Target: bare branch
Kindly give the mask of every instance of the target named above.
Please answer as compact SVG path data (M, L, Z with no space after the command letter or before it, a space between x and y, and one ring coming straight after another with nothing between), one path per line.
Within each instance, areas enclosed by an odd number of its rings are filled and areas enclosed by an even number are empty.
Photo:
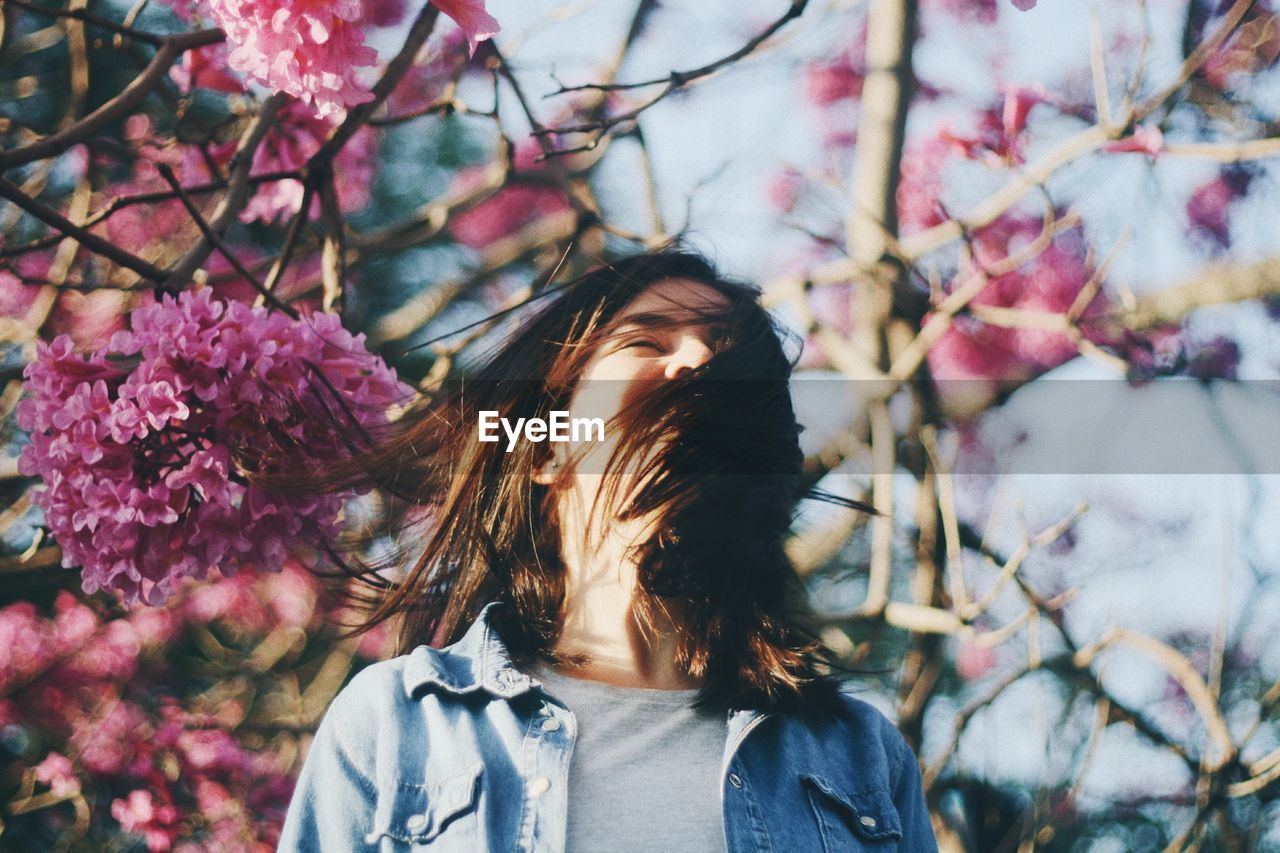
M83 220L78 226L86 229L107 220L117 212L131 206L177 199L177 194L170 190L116 196L102 209ZM50 235L20 245L0 247L0 258L12 257L48 248L61 242L63 235ZM299 179L302 172L295 170L261 173L250 177L247 182L254 185L288 179ZM225 180L185 187L183 191L190 197L211 193L227 188Z
M34 13L81 21L131 39L143 42L159 48L165 44L167 37L137 30L128 24L121 24L91 13L82 8L62 9L46 7L20 0L4 0L5 3Z
M232 157L228 188L209 222L212 234L220 237L237 217L248 199L248 178L255 152L273 123L275 115L288 98L281 93L274 93L264 101L253 121L243 134ZM172 266L162 286L167 291L176 293L184 287L198 268L203 264L215 246L206 236Z
M18 186L0 176L0 196L12 202L26 212L58 230L64 235L72 238L91 250L151 281L162 282L165 278L164 271L147 261L76 225L51 208L25 194Z
M594 150L614 128L634 121L645 111L691 83L707 77L752 53L789 22L802 14L809 0L793 0L784 14L737 50L706 65L684 71L673 70L665 77L630 83L602 83L562 86L547 97L582 91L606 92L646 88L661 84L666 84L660 92L643 103L624 113L603 116L593 121L558 127L542 127L534 130L538 135L557 135L590 134L588 141L578 146L548 152L548 156L560 156Z
M1113 317L1129 328L1139 330L1179 322L1190 312L1202 307L1259 299L1280 294L1280 258L1271 258L1249 264L1220 264L1207 267L1195 277L1176 285L1138 297L1131 305L1117 309Z
M322 256L322 310L346 314L345 295L346 276L344 223L339 209L334 177L331 171L319 176L320 184L321 217L324 233Z
M281 252L274 262L263 285L264 294L259 297L255 304L262 304L275 289L292 259L303 230L308 220L315 189L314 181L309 176L303 183L303 194L299 208L291 220Z
M628 90L666 84L669 90L667 94L694 81L710 75L750 54L788 23L802 14L809 0L793 0L785 13L741 47L726 56L705 65L685 71L672 70L664 77L629 83L593 83L562 87L546 96L551 97L578 91L595 91L606 92ZM554 132L570 132L569 128Z
M159 163L157 167L161 176L172 188L204 236L244 279L249 282L274 309L282 311L292 318L296 319L300 316L295 309L280 302L269 292L251 271L249 271L214 231L198 209L184 191L168 164Z
M372 99L351 109L342 123L308 161L308 170L331 161L362 125L366 123L411 67L417 54L430 35L439 16L439 11L434 5L426 3L410 29L402 46L389 63L380 78L371 89Z
M221 29L208 29L167 37L144 71L121 92L88 115L56 133L24 146L0 152L0 171L35 161L56 156L122 118L141 103L154 88L166 77L170 67L181 54L189 50L221 42L226 37Z

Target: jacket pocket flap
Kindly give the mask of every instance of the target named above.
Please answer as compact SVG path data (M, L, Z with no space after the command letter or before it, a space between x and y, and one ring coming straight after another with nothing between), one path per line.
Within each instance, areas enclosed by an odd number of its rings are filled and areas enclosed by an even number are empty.
M374 819L374 829L369 840L372 844L380 835L407 842L424 843L434 839L459 817L475 809L482 763L477 763L462 771L438 781L416 784L397 781L393 789L383 789L380 793Z
M878 840L902 837L900 817L888 791L883 788L869 788L854 792L841 791L827 779L816 775L806 774L801 777L810 789L810 795L817 809L819 800L828 808L837 812L855 833L868 840Z

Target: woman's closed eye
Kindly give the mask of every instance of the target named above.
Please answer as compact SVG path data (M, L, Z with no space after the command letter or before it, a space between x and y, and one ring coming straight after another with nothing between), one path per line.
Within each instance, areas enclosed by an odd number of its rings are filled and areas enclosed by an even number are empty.
M662 347L660 343L653 339L647 338L637 338L627 341L622 345L621 349L641 348L656 351L661 351Z

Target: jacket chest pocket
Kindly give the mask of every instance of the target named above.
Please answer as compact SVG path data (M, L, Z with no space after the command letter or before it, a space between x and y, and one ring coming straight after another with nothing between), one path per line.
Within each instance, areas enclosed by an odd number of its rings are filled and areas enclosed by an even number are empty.
M854 793L842 791L822 777L805 774L801 778L817 823L825 851L897 851L902 838L900 817L887 790L876 787Z
M367 842L380 845L383 850L414 850L428 846L432 851L470 851L482 848L477 810L482 763L477 763L463 771L443 779L422 784L412 784L399 781L379 791L373 828L366 838Z

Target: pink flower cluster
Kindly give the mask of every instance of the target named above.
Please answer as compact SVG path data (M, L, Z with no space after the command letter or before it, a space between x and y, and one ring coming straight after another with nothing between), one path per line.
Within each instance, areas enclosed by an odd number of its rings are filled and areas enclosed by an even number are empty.
M64 566L81 566L84 590L111 589L128 601L164 602L184 577L203 578L215 567L230 575L240 568L277 572L289 547L299 539L334 535L344 494L309 497L272 495L250 484L243 474L317 465L348 450L326 414L346 412L364 427L385 423L387 407L412 393L332 315L315 313L296 320L242 303L217 301L207 289L165 297L157 304L132 312L132 330L115 333L106 349L82 356L65 336L38 345L38 356L24 371L31 397L19 403L18 423L32 435L19 460L21 473L45 480L35 500L63 551Z
M1123 330L1118 340L1111 343L1112 347L1129 365L1129 379L1138 382L1162 376L1186 376L1206 381L1214 379L1235 379L1242 354L1239 345L1233 340L1221 335L1204 338L1190 333L1184 326L1162 326L1140 333L1127 329Z
M255 153L251 175L302 169L337 126L333 119L317 116L301 102L295 100L288 103L279 112L271 130ZM377 133L366 125L359 128L334 158L335 184L339 208L344 212L358 210L368 203L377 153ZM298 211L302 203L303 185L299 180L288 179L262 184L241 213L241 221L275 222ZM222 165L229 162L234 152L234 141L214 152L214 159ZM319 208L319 194L314 194L310 216L317 216Z
M492 195L469 209L455 215L450 219L449 230L454 239L474 249L483 249L502 237L513 234L522 227L543 217L568 210L570 205L564 191L556 186L543 183L521 183L518 176ZM513 164L517 172L534 173L545 169L545 164L536 160L541 150L532 140L517 145ZM478 166L462 170L455 180L453 191L462 193L475 186L487 169Z
M365 44L361 23L365 6L358 0L339 0L335 3L281 0L210 0L209 7L215 22L226 31L228 41L233 47L227 60L231 68L311 104L321 116L343 118L348 108L371 99L372 95L354 80L355 69L374 65L378 52Z
M951 324L929 351L928 360L932 375L938 379L967 379L999 381L1028 379L1077 355L1078 348L1066 332L1035 320L1065 313L1074 304L1091 273L1082 234L1077 230L1058 235L1045 249L1017 270L992 277L968 304L1025 311L1023 323L1009 327L986 322L967 312L953 317ZM957 274L957 283L1004 260L1034 242L1043 230L1041 220L1009 214L977 232L972 239L973 260ZM1106 306L1101 293L1090 300L1079 319L1087 326ZM935 315L928 315L924 325L939 321Z
M1230 226L1233 203L1247 195L1254 175L1248 168L1233 164L1222 169L1217 176L1196 188L1188 199L1185 207L1190 233L1208 247L1211 252L1218 252L1228 249L1231 244Z
M227 58L229 67L310 104L320 116L340 121L350 107L371 100L372 94L356 77L358 69L374 65L378 53L364 42L364 30L366 26L394 24L404 12L404 2L398 0L209 0L209 9L215 22L226 31L231 50ZM438 9L458 22L474 52L477 43L498 33L498 23L485 11L483 0L435 0Z
M6 817L6 832L14 837L68 841L76 830L83 850L119 846L121 831L139 837L150 851L270 851L276 844L298 765L292 736L262 737L279 720L285 732L297 724L281 700L280 678L291 682L301 646L291 642L275 667L253 654L273 637L311 636L310 655L333 638L322 629L319 580L298 563L289 560L280 574L255 577L247 574L187 588L163 607L139 608L122 615L104 601L82 601L70 592L60 592L48 614L25 601L0 609L0 641L8 653L0 657L0 723L11 749L19 744L16 759L32 768L40 807ZM77 799L87 806L88 825L69 830ZM385 633L380 644L364 644L359 652L367 659L388 653Z

